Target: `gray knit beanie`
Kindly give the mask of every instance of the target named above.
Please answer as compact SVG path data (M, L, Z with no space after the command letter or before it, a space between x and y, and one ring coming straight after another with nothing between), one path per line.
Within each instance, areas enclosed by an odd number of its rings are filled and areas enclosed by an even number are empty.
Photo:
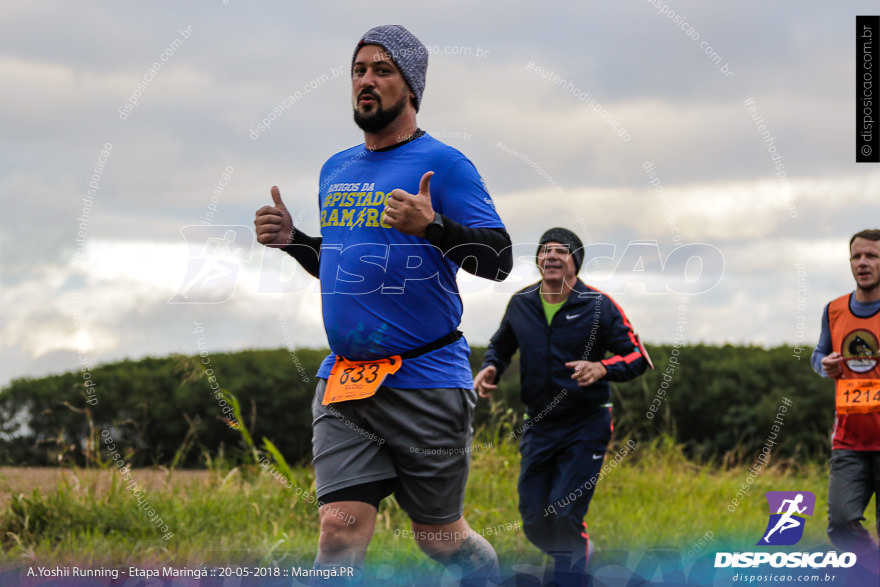
M584 257L584 250L582 242L576 234L567 229L559 227L554 227L546 231L541 237L539 243L538 252L540 252L542 246L549 242L557 242L568 246L571 255L575 265L576 273L580 271ZM537 262L537 251L536 253L536 264Z
M415 106L418 111L425 86L425 80L428 58L428 52L424 45L411 33L401 25L382 25L371 29L365 33L356 46L352 59L352 70L358 50L365 45L379 45L387 51L415 96Z

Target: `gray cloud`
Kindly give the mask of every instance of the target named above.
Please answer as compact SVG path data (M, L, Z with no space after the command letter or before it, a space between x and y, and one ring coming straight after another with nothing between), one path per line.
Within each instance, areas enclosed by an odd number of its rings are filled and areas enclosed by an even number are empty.
M93 361L195 350L187 326L196 318L211 326L214 350L286 344L276 326L283 312L289 316L294 345L325 345L314 292L272 296L255 291L260 256L245 267L233 300L212 306L177 306L165 304L183 278L187 255L180 228L200 222L225 169L235 169L219 197L212 223L250 226L255 208L269 202L268 187L277 184L303 230L317 234L316 193L318 170L327 156L363 140L351 119L347 68L357 36L376 24L401 21L438 52L431 56L420 126L466 153L482 173L516 244L534 242L546 226L566 224L589 241L614 243L622 253L631 241L656 240L664 258L674 246L671 229L678 229L683 242L713 244L727 261L721 283L689 305L688 337L692 341L778 343L793 340L792 263L805 249L810 285L805 336L816 338L822 305L852 286L845 258L823 253L878 216L876 171L853 163L851 89L853 16L871 11L873 4L857 2L841 7L788 2L712 5L687 0L671 5L735 73L726 77L690 36L649 2L568 5L560 0L504 6L450 2L425 6L399 2L385 8L330 2L306 6L272 2L257 7L240 0L183 6L35 3L15 0L0 7L0 67L10 90L0 95L0 265L5 306L16 310L0 319L0 380L77 367L77 340L70 295L82 294ZM636 282L615 294L648 341L670 341L678 293L649 294ZM472 343L485 343L497 324L507 293L481 288L465 295L464 329ZM791 219L767 148L744 102L753 97L783 159L797 216ZM113 145L91 208L83 250L92 261L87 266L75 262L83 202L103 144ZM290 95L298 98L254 139L252 130ZM118 113L146 75L152 76L124 120ZM660 199L643 167L651 161L664 188ZM582 275L602 282L619 258ZM188 26L193 33L163 62L160 57ZM534 74L536 66L558 75L565 84ZM621 127L632 136L627 142L615 133Z

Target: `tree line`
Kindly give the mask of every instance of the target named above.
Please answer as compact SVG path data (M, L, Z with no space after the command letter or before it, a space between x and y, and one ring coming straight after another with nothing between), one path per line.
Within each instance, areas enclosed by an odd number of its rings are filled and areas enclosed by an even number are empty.
M276 349L217 353L206 357L177 355L123 361L94 367L87 374L79 370L46 377L16 379L0 391L0 462L5 465L34 466L65 464L97 464L109 460L99 441L101 432L108 429L132 466L201 467L218 458L234 463L250 459L239 428L244 425L257 447L269 438L290 463L309 461L311 452L311 405L317 368L327 351L311 349ZM773 458L795 462L816 461L829 457L834 407L833 384L812 372L807 355L798 355L793 347L647 345L656 368L633 381L612 384L615 437L643 442L669 437L682 446L691 459L723 465L750 463L774 431ZM518 354L502 377L492 401L479 400L474 427L498 441L514 440L522 428L524 407L519 399ZM485 348L472 347L471 362L474 372L479 368ZM224 395L233 394L241 407L239 423Z

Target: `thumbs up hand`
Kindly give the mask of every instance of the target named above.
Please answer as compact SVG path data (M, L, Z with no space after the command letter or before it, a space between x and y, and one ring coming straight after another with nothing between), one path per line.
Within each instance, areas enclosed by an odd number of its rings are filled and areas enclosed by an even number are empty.
M276 185L270 189L274 206L264 206L257 210L254 222L256 228L257 240L263 245L275 247L281 247L290 243L292 237L293 225L291 216L281 199L280 192Z
M382 222L406 234L424 237L426 227L434 220L435 212L432 206L430 192L430 180L434 172L430 170L421 177L418 195L411 194L401 189L395 189L389 195L382 217Z

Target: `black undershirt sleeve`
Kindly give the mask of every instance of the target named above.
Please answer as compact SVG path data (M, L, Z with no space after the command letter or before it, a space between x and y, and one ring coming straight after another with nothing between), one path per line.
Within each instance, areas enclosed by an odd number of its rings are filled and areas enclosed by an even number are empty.
M496 281L503 281L511 271L513 262L511 239L504 228L479 228L466 226L451 219L441 214L444 227L442 239L433 243L444 255L466 271L479 277Z
M511 239L504 228L479 228L465 226L443 215L444 230L442 239L434 244L447 257L464 270L479 277L501 282L508 276L513 264ZM311 237L296 229L291 243L283 247L284 251L295 258L306 271L315 277L319 277L319 262L322 237Z
M319 262L320 250L322 241L322 237L311 237L302 232L297 229L294 229L292 238L290 243L282 248L285 252L294 257L307 272L315 277L319 277Z

